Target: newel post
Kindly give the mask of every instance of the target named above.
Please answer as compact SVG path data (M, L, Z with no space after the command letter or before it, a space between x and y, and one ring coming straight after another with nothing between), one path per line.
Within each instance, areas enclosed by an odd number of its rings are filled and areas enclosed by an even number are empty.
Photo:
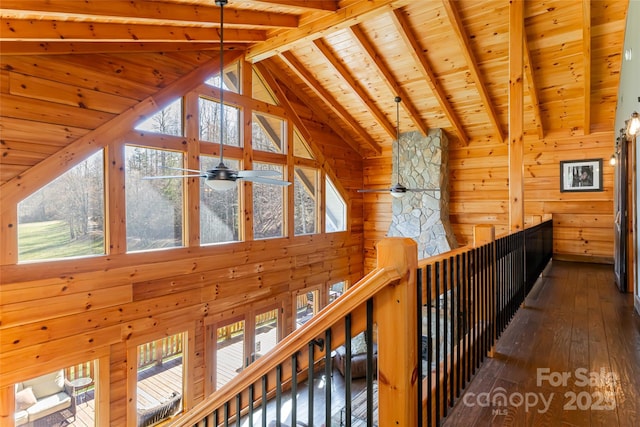
M378 374L379 426L418 426L417 387L422 383L418 378L417 317L417 244L411 238L386 238L377 244L377 267L393 267L402 275L397 285L388 286L375 296L374 304L375 308L374 315L378 331Z

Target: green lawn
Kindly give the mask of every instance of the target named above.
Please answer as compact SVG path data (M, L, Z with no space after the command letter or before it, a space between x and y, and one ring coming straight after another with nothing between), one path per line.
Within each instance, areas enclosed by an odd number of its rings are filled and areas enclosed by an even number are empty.
M102 233L90 233L72 241L68 224L62 220L52 221L20 224L18 229L19 241L19 261L50 259L104 254L104 239Z

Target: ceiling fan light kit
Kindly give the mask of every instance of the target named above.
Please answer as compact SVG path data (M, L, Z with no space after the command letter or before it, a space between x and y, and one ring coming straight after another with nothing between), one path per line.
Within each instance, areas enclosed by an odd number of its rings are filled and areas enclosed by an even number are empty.
M212 189L218 191L226 191L232 189L236 187L235 181L238 177L232 177L231 172L233 172L222 163L220 163L216 168L208 171L208 175L206 181L205 179L205 184Z
M397 183L389 190L391 195L396 198L400 198L404 196L407 192L407 188L402 185L398 183Z
M193 177L193 176L206 178L205 183L208 187L216 191L227 191L236 188L236 181L239 179L258 183L282 186L289 186L291 182L266 177L280 175L278 172L269 170L242 170L238 171L228 168L224 163L224 140L225 136L224 99L223 79L224 69L224 6L228 4L228 0L215 0L215 4L220 7L220 77L219 81L220 103L220 156L218 165L214 168L203 172L187 169L177 168L184 171L199 172L199 175L164 176L146 177L144 179L180 178Z

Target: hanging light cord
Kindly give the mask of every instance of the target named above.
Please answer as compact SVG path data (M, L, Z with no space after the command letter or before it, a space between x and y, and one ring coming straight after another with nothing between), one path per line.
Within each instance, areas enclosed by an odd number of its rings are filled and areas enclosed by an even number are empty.
M224 165L224 131L225 127L224 112L224 92L223 88L224 58L224 14L223 9L228 0L216 0L216 4L220 5L220 79L219 83L220 97L220 165Z
M396 183L399 184L400 182L400 159L399 161L400 155L400 144L399 137L400 139L399 122L399 103L401 102L401 98L397 95L394 100L395 100L396 104L396 142L397 146L396 161L396 169L397 179Z

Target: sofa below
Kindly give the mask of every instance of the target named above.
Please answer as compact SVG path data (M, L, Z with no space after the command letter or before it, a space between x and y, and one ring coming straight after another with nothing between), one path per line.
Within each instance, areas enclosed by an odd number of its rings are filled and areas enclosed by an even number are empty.
M351 371L352 379L361 378L366 376L367 357L366 348L365 346L364 350L355 348L352 344L351 367ZM345 376L347 359L346 354L346 348L342 345L336 348L333 360L334 365L343 376ZM373 363L374 377L376 376L377 368L377 344L373 343Z
M64 376L64 369L29 380L24 381L15 385L15 395L16 407L14 421L16 426L31 424L36 421L52 414L64 411L69 411L69 417L73 416L75 420L76 409L75 400L73 394L73 388Z

